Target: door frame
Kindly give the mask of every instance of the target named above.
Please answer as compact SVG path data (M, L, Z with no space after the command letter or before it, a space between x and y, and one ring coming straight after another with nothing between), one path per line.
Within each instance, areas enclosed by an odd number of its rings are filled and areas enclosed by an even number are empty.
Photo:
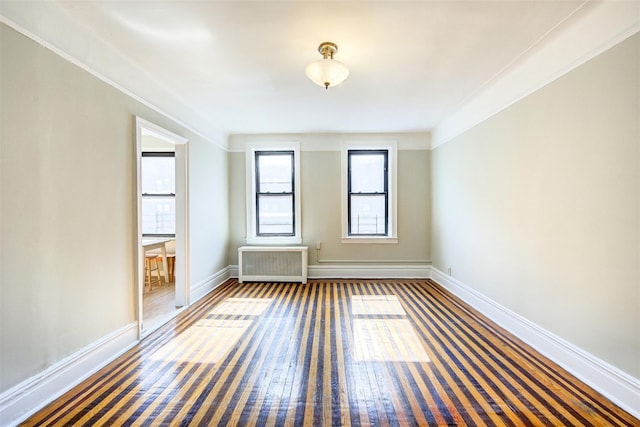
M189 226L188 203L188 139L178 135L162 127L135 115L136 145L136 188L135 197L136 215L135 248L136 257L135 268L135 287L137 306L138 335L140 339L149 334L152 330L144 328L143 307L145 267L142 246L142 224L141 171L142 141L144 135L150 135L175 145L175 180L176 228L175 251L176 255L175 266L175 287L176 307L187 307L190 303L189 268ZM174 314L178 313L177 309Z

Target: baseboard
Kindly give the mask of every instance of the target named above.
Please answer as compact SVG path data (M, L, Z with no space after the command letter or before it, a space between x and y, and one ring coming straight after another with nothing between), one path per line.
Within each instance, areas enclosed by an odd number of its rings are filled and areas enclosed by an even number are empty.
M633 377L535 324L469 287L469 286L447 275L438 269L431 267L431 278L436 282L456 295L496 323L530 345L536 350L568 371L616 404L637 418L640 418L640 410L638 406L640 399L640 380Z
M203 297L223 283L231 277L235 277L230 274L233 266L228 266L224 268L205 279L193 285L190 291L190 304L194 303ZM237 273L237 266L236 271Z
M236 278L236 280L239 276L239 269L238 265L230 265L229 267L228 265L230 279L231 278Z
M430 278L430 265L426 264L396 265L394 264L372 265L343 265L337 264L333 265L308 265L308 279L326 279L333 278L356 279L414 278L417 279L423 279ZM229 277L237 278L239 273L237 265L229 265Z
M308 277L315 279L339 278L376 279L395 278L399 279L406 278L413 278L417 279L430 277L431 266L427 264L413 264L407 265L384 264L380 265L308 265Z
M55 398L61 395L125 352L138 342L138 329L137 322L133 322L113 332L53 365L42 372L24 381L0 395L0 425L5 426L15 425L24 420Z

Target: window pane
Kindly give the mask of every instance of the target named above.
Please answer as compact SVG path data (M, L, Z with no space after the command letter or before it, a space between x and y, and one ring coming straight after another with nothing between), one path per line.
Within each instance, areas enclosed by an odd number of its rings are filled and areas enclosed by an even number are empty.
M156 197L148 198L143 197L142 202L142 234L175 234L175 198Z
M258 192L263 193L273 193L292 192L292 174L293 154L263 155L258 154L257 158L258 162L259 180L259 185Z
M269 234L294 235L293 220L293 196L289 195L287 196L259 196L258 201L258 234Z
M385 175L384 164L385 155L381 154L350 154L351 166L351 193L381 193L385 191L384 186L384 179Z
M351 195L351 202L350 234L361 234L366 235L385 234L385 195L375 196L365 196Z
M142 169L141 173L142 185L142 190L143 194L175 194L175 157L142 157Z

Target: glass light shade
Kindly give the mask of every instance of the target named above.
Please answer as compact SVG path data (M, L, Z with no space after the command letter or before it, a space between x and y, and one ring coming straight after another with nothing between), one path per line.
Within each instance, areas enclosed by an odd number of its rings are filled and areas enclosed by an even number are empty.
M330 59L323 59L310 63L306 68L306 75L315 83L326 88L336 86L346 80L349 75L349 69L342 63L336 60Z

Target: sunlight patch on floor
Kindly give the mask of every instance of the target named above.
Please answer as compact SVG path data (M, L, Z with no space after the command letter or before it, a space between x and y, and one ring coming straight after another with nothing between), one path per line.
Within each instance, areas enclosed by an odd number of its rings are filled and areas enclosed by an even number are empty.
M354 360L359 361L391 361L414 362L429 362L430 360L421 342L409 320L405 319L353 319L354 351Z
M351 309L353 315L407 315L396 295L358 295L351 297Z
M242 315L257 316L262 314L269 306L272 303L272 299L268 298L267 299L261 298L229 298L209 312L212 315Z
M178 362L201 363L215 363L221 360L233 347L255 320L206 319L199 321L167 344L151 355L149 359L156 360Z

